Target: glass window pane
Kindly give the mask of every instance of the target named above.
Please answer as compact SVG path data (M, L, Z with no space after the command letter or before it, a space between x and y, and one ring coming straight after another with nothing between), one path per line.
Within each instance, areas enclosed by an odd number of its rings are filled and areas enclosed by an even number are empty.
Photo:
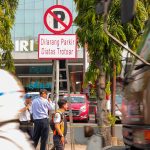
M68 8L71 12L72 14L73 8L73 1L63 0L61 2L61 4Z
M34 19L34 10L26 10L25 13L25 23L33 23Z
M24 0L19 0L18 10L19 9L24 9Z
M73 18L74 20L77 15L76 6L74 2L73 5L73 7L72 10L73 8L72 12Z
M32 39L34 32L34 25L32 24L25 24L25 38Z
M24 21L24 10L18 10L16 13L15 23L23 23Z
M73 29L73 30L74 35L78 27L74 25L73 27L72 25Z
M34 5L35 1L33 0L25 0L25 7L26 11L28 9L33 9L34 7Z
M44 0L44 11L45 11L50 7L56 4L55 0Z
M35 10L35 23L39 23L43 22L43 18L44 14L43 16L43 10Z
M24 38L24 24L16 24L15 27L15 38Z
M35 24L34 29L34 37L38 37L38 34L43 34L43 24Z
M32 75L39 74L44 74L42 75L52 74L52 66L28 66L20 67L22 66L17 66L16 73L19 74L34 74Z
M45 1L41 0L36 0L35 5L35 9L43 9L43 2Z
M52 34L54 33L50 32L44 25L44 34Z

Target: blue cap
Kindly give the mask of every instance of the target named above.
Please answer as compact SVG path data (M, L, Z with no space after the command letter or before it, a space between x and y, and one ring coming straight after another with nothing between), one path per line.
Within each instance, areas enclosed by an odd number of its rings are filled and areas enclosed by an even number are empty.
M33 97L32 96L28 94L26 94L25 97L25 99L29 99Z

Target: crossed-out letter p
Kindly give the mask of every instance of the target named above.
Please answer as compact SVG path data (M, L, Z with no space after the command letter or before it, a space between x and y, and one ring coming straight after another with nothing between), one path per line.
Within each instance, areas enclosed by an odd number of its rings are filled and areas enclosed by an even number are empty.
M63 21L65 18L65 13L62 11L53 11L53 12L59 19ZM54 28L58 28L58 22L54 17Z

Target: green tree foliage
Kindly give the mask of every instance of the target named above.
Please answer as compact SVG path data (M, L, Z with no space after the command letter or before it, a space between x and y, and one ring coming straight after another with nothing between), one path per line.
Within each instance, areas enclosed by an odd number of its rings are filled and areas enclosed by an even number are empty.
M91 62L87 73L86 74L86 83L89 81L95 82L100 73L100 66L102 66L104 71L109 73L110 75L113 71L112 70L112 62L114 62L117 68L117 72L118 74L121 69L121 58L122 48L111 40L106 34L103 29L103 24L104 24L102 15L97 15L95 9L96 4L96 0L74 0L76 5L76 7L78 14L74 21L75 24L79 27L76 32L79 38L79 42L83 47L85 42L89 43L88 44L88 51ZM111 34L113 34L116 38L125 43L128 42L129 46L133 48L135 51L140 40L140 38L139 33L144 30L146 20L148 20L150 9L150 1L148 0L137 0L136 10L136 15L133 20L125 25L122 25L121 23L120 4L120 0L113 0L110 9L108 17L108 29Z
M85 41L88 45L88 51L91 62L85 77L85 82L83 83L87 83L90 81L94 83L97 81L96 84L97 105L98 125L103 126L107 125L107 118L113 126L116 120L111 116L107 115L106 107L105 102L105 95L104 86L106 73L107 74L113 75L114 70L113 69L115 65L118 73L120 72L121 68L122 51L122 47L118 45L110 38L107 35L103 30L104 26L104 20L103 15L97 15L95 9L96 4L98 0L74 0L75 2L78 14L74 21L75 24L79 27L76 32L79 38L79 44L84 47ZM108 28L109 32L119 40L124 43L128 43L128 45L136 51L138 43L140 39L139 33L144 30L146 20L148 20L149 12L149 0L137 0L136 10L137 9L136 15L130 23L124 24L121 23L121 16L120 12L121 7L120 0L112 0L112 1L108 16ZM106 130L106 128L100 128L100 132L104 139L105 146L110 142L109 130Z
M148 16L150 16L150 1L148 0L144 0L143 3L147 12L148 12Z
M0 50L0 65L1 69L3 64L6 70L8 70L12 72L15 72L14 62L12 57L11 53L14 48L14 46L12 42L11 35L11 29L14 23L15 17L15 13L18 5L18 1L20 0L0 0Z

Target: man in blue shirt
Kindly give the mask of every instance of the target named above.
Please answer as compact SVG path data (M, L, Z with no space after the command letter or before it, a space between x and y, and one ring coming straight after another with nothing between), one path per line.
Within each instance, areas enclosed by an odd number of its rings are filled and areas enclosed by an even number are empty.
M41 143L40 150L46 150L46 143L48 138L49 130L49 122L48 120L49 116L48 112L55 109L55 105L50 101L50 103L47 99L47 90L45 89L41 89L40 92L40 96L34 99L32 103L32 111L34 122L34 130L33 139L35 148L37 147L40 137L41 139Z

